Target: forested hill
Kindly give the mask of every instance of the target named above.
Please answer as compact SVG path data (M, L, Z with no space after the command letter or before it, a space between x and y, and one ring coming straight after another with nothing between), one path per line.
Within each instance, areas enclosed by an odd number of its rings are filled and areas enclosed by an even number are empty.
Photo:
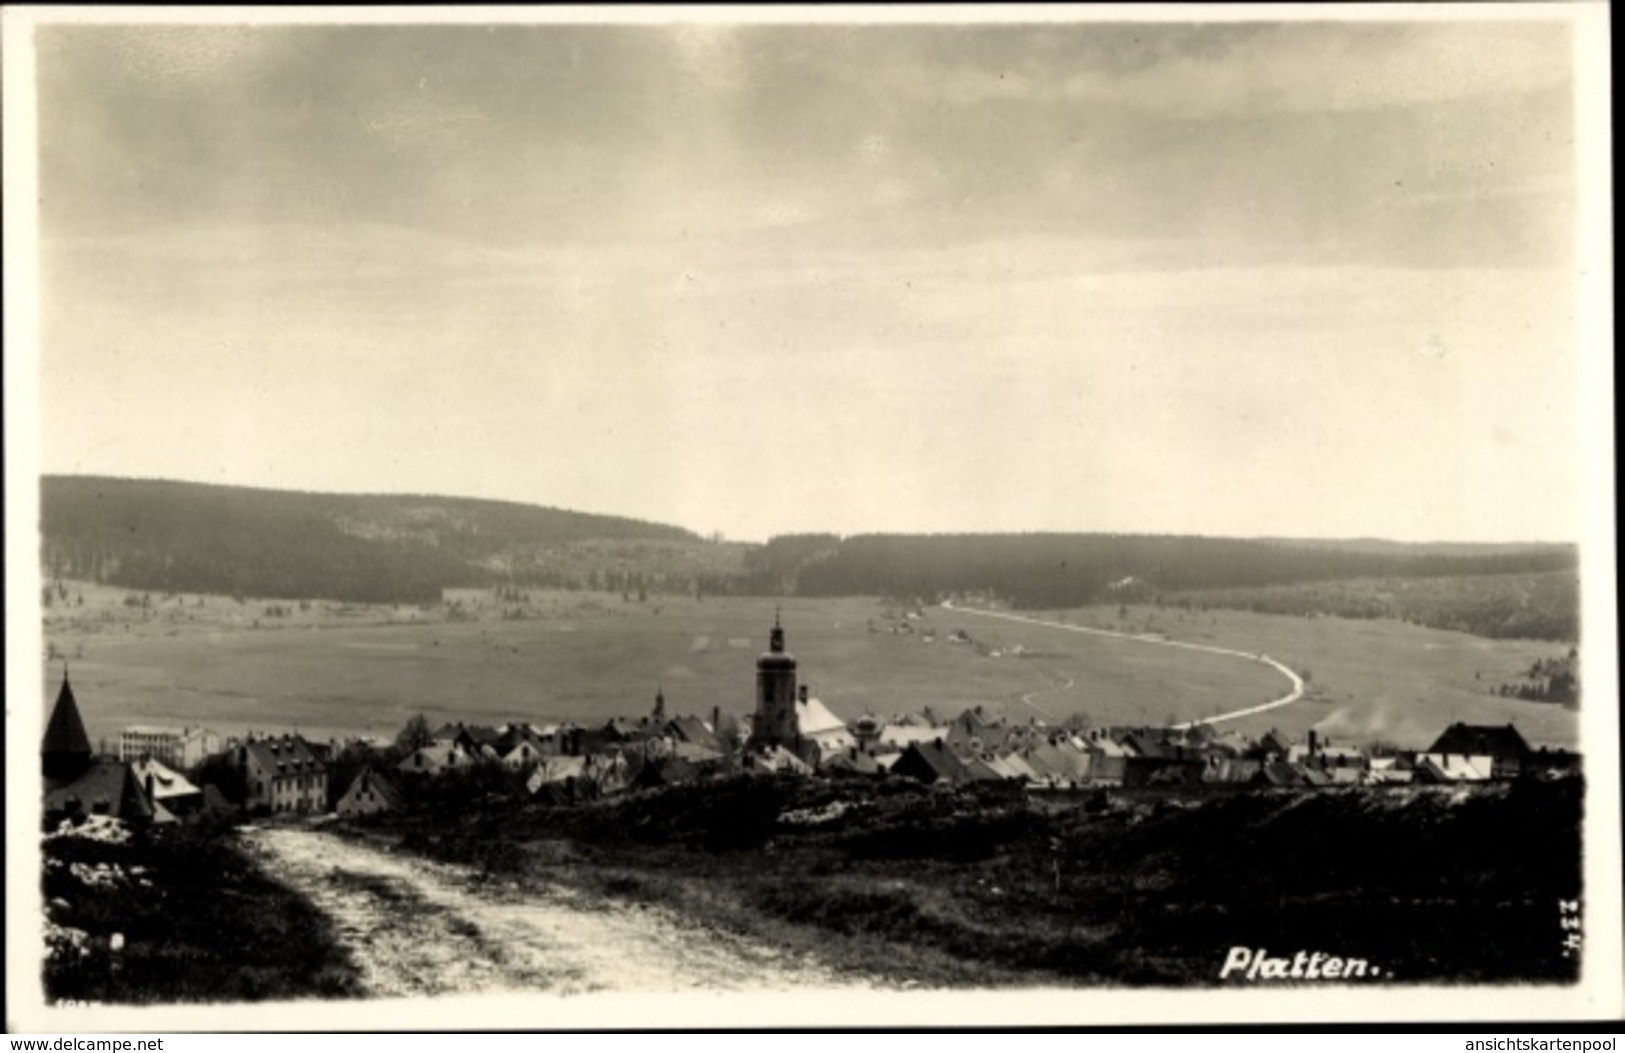
M50 475L42 480L43 560L48 577L96 581L138 590L386 603L439 601L445 588L472 586L550 587L647 594L881 596L930 602L956 595L1002 601L1021 608L1061 608L1103 601L1237 607L1272 613L1400 618L1487 635L1574 639L1578 625L1577 548L1562 544L1410 544L1371 540L1324 541L1101 534L865 535L806 534L776 537L762 546L708 541L678 527L514 503L433 496L316 494L175 482Z
M1058 608L1103 601L1209 603L1282 613L1329 613L1402 618L1484 634L1572 638L1577 622L1577 547L1563 544L1489 545L1235 539L1181 536L1078 534L995 535L868 535L841 539L827 534L776 538L751 557L760 580L806 595L827 596L862 592L928 600L952 594L979 595L1027 608ZM1363 582L1356 595L1341 583Z
M328 494L85 476L47 476L42 479L43 564L49 576L101 581L134 589L337 599L356 602L433 602L445 587L491 582L494 569L522 554L585 542L695 542L700 539L679 527L507 502L432 496Z

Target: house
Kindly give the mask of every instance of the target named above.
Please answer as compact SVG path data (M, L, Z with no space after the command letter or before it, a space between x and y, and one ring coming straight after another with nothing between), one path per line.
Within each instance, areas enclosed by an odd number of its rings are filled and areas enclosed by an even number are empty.
M1495 778L1495 759L1487 754L1477 756L1449 753L1426 753L1418 756L1415 764L1414 781L1432 783L1483 782Z
M989 717L984 708L978 705L963 710L949 725L944 741L951 750L963 756L976 755L1003 742L1005 730L1001 722Z
M275 813L321 813L327 810L327 765L304 739L296 735L285 734L280 737L257 739L241 744L233 754L243 780L245 807L251 810L263 808Z
M816 754L809 753L804 755L805 759L819 759L843 752L855 746L857 739L842 720L820 700L811 696L809 684L801 684L799 690L796 711L797 729L802 741L816 747Z
M1226 752L1215 752L1208 754L1201 773L1201 781L1205 783L1219 783L1235 785L1245 785L1253 782L1258 778L1261 768L1260 761L1230 755Z
M867 714L859 718L848 726L853 735L859 752L873 754L879 742L883 724L875 715Z
M859 746L853 746L845 752L832 755L821 762L819 771L829 774L840 776L873 776L881 773L884 769L874 756L864 752Z
M569 780L584 778L588 758L577 756L548 757L540 762L527 781L527 791L533 795L537 793L545 786L552 784L561 784Z
M677 716L666 722L662 729L663 734L674 741L692 744L720 754L725 752L724 745L714 727L695 716Z
M1017 774L992 753L988 752L980 756L960 757L960 761L964 768L967 777L955 781L966 782L1015 782L1018 778Z
M995 735L999 742L995 744L1006 750L1028 748L1053 741L1059 733L1058 729L1034 720L1026 725L1016 724L1002 729L1002 737Z
M369 766L357 775L338 802L335 809L338 815L345 817L360 816L395 810L401 806L403 799L400 789L387 777Z
M1082 785L1089 780L1091 765L1090 755L1072 747L1068 740L1063 739L1056 742L1044 741L1023 749L1021 755L1026 764L1033 770L1040 781L1049 786L1060 788L1070 788Z
M578 756L583 754L583 729L573 724L553 724L533 725L529 726L533 735L543 748L544 753L549 756Z
M1408 784L1414 780L1415 772L1410 758L1396 755L1372 756L1364 773L1366 785Z
M774 745L766 747L754 749L745 755L744 764L752 770L801 774L811 774L814 768L803 759L780 745Z
M491 759L499 759L501 755L497 748L503 734L502 730L488 725L476 725L459 723L444 725L433 734L431 745L457 747L470 758L485 757Z
M1473 757L1490 757L1492 762L1491 779L1513 779L1521 774L1531 752L1529 745L1512 724L1501 726L1470 725L1459 722L1449 726L1425 752L1429 755L1453 755Z
M1278 760L1287 756L1291 747L1291 740L1274 728L1260 737L1256 749L1256 753L1260 759L1267 761L1273 759Z
M1250 784L1265 787L1310 788L1328 784L1329 780L1324 774L1299 765L1277 760L1261 763L1257 774Z
M954 785L988 777L986 773L974 773L941 739L928 742L914 742L905 749L890 769L892 773L908 777L929 784L945 781Z
M1161 760L1175 755L1174 747L1162 739L1157 733L1144 729L1133 729L1123 734L1116 740L1124 749L1129 757L1151 760Z
M638 788L654 788L692 782L699 778L701 773L699 768L678 756L668 755L663 757L648 759L640 765L632 777L631 786Z
M1217 753L1239 758L1247 754L1254 747L1252 741L1240 733L1233 730L1219 734L1213 735L1207 740L1206 747L1209 753Z
M583 776L596 794L608 795L624 791L630 787L634 771L632 761L623 753L605 752L587 756Z
M1369 759L1364 751L1355 746L1335 745L1311 728L1308 732L1306 742L1290 744L1283 758L1290 763L1326 770L1341 768L1363 769L1369 766Z
M585 754L602 753L622 745L646 741L659 735L659 728L646 720L640 721L616 716L598 727L583 729L579 734L579 742L575 747L578 752Z
M900 752L917 743L926 743L946 739L950 729L945 727L914 723L896 723L880 729L874 750L875 754Z
M413 751L396 765L396 770L403 775L414 776L433 776L445 771L463 768L474 763L472 755L457 743L437 742Z
M137 781L155 808L160 806L170 815L178 817L194 814L203 808L203 791L184 776L176 772L157 760L149 758L130 764Z
M1095 729L1081 744L1082 751L1089 757L1090 783L1101 785L1123 785L1129 751L1106 734Z
M1206 762L1197 755L1182 756L1175 747L1168 747L1153 755L1132 755L1124 759L1121 785L1127 788L1149 786L1194 785L1202 782Z
M509 770L525 770L537 763L544 757L554 752L542 739L537 736L528 724L514 724L506 727L493 748L502 765Z
M131 823L148 823L154 818L155 810L129 765L113 758L98 757L90 760L86 767L74 778L47 782L44 809L47 822L55 823L65 819L77 820L94 815L107 816Z
M467 735L464 725L460 722L448 722L433 732L430 737L431 744L449 745L455 743L459 744L465 749L473 748L476 744Z
M1314 765L1328 771L1341 769L1362 770L1369 767L1370 760L1363 750L1356 746L1334 745L1326 745L1319 748L1312 761Z
M692 766L697 772L706 773L719 769L725 761L725 755L718 749L714 749L699 743L684 741L671 741L666 755Z
M525 785L531 795L558 803L565 803L596 798L628 789L636 773L634 762L617 753L601 753L584 756L546 757L531 774Z

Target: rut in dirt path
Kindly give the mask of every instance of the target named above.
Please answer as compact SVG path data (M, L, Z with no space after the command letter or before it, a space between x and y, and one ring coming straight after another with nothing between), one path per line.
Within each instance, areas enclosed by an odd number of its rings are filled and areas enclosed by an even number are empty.
M367 846L310 828L265 826L243 829L243 844L271 875L305 896L334 920L339 940L354 955L369 995L404 996L491 991L529 991L570 994L598 991L668 991L688 989L773 990L859 986L815 962L789 956L763 944L691 925L671 911L592 897L567 888L523 889L479 880L473 871Z

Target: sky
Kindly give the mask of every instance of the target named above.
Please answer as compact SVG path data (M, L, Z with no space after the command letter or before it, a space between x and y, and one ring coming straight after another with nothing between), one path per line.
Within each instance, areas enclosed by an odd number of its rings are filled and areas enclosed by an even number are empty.
M1563 17L1473 21L862 25L47 25L37 28L41 469L303 489L480 496L637 517L744 540L791 532L1058 530L1460 540L1575 540L1581 508L1580 343L1575 331L1577 186L1574 41Z

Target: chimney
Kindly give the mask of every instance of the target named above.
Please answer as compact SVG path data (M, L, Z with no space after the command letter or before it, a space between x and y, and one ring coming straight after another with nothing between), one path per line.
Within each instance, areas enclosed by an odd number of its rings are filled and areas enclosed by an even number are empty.
M720 717L721 713L719 704L713 707L711 726L713 733L720 734Z
M799 693L798 700L800 704L805 704L809 701L810 684L803 683L799 687Z
M1308 754L1312 757L1318 754L1318 743L1317 732L1312 727L1308 732Z

